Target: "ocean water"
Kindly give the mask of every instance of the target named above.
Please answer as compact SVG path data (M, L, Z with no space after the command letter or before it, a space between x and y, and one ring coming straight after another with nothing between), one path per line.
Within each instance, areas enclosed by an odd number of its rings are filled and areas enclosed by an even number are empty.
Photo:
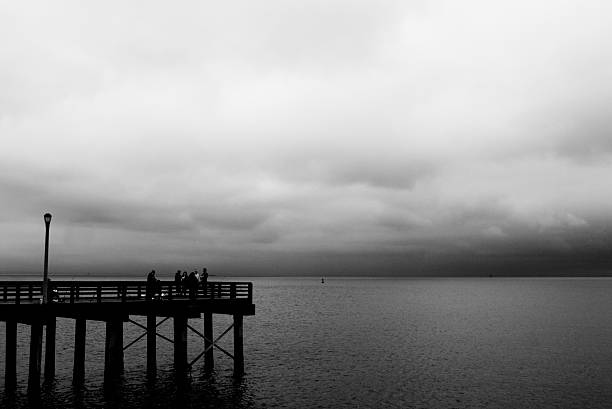
M147 382L145 340L126 350L124 375L114 386L103 388L104 324L88 321L86 376L85 386L75 389L71 385L74 321L58 319L57 372L55 382L43 385L41 405L47 408L138 408L143 407L234 408L612 408L612 279L530 278L345 279L329 277L323 285L318 278L253 278L256 316L244 318L245 377L239 381L233 380L231 360L215 350L215 373L205 374L202 362L197 363L186 382L177 382L172 371L173 346L158 338L158 374L155 382ZM29 328L20 324L18 331L18 389L12 397L5 394L3 378L0 384L0 408L25 408L35 405L26 395ZM189 358L194 358L203 348L195 333L189 335ZM4 376L5 325L0 324L0 377ZM143 330L125 323L125 344L138 336ZM216 316L215 331L218 335L231 324L229 317ZM160 326L160 332L172 337L171 320ZM233 339L229 335L219 343L231 352ZM189 324L200 329L203 321L192 319Z

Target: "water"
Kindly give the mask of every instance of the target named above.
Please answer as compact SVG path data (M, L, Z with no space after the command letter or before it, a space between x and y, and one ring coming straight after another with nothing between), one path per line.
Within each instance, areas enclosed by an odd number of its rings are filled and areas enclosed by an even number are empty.
M201 362L196 365L187 384L176 383L172 371L172 345L158 338L158 378L154 384L146 383L145 340L126 351L125 374L118 384L105 391L103 387L104 325L88 321L86 384L82 389L72 389L71 382L74 324L71 320L58 319L57 377L54 383L43 386L42 406L47 408L82 407L139 407L336 408L606 408L612 406L612 279L327 279L325 285L315 278L254 278L256 316L244 318L245 366L247 375L239 382L232 380L232 360L215 351L216 372L206 375ZM26 395L29 328L19 325L18 388L15 396L7 397L0 383L0 400L2 408L25 408L30 404ZM194 358L201 350L201 341L189 334L189 357ZM125 324L125 343L142 333L136 326ZM230 323L229 317L216 316L215 331L219 335ZM0 343L0 377L4 376L4 342ZM172 338L172 326L169 320L159 330ZM232 336L219 343L231 352ZM190 320L190 324L201 329L202 320ZM4 339L4 326L0 324L0 338Z

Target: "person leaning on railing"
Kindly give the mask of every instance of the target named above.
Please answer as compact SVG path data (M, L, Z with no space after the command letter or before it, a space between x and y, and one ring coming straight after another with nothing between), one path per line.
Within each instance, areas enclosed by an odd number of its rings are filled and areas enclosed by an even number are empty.
M181 294L182 289L181 276L181 272L182 271L178 270L177 271L175 274L175 281L176 293L177 295Z
M196 271L192 271L189 275L188 277L188 281L189 297L193 299L196 298L197 290L199 285L199 281L196 275Z
M146 299L149 300L153 299L155 295L157 287L157 281L158 281L155 276L155 270L153 270L147 275L146 294Z
M206 297L207 286L207 282L209 274L208 275L207 268L203 268L202 273L200 276L201 278L201 284L203 291L203 293Z
M183 296L187 294L188 284L188 276L186 271L183 271L181 277L181 295L183 295Z

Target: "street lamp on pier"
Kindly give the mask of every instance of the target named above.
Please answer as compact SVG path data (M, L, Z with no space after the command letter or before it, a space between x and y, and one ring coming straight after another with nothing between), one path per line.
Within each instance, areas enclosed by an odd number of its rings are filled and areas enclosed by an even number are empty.
M44 220L46 228L45 242L44 265L44 271L42 291L43 299L43 304L46 304L48 301L48 261L49 239L49 229L52 216L50 213L44 213Z

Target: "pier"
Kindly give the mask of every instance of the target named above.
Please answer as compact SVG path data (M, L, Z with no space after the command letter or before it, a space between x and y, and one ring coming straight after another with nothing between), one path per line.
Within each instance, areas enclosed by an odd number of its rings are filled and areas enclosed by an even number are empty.
M50 284L49 301L43 304L43 282L25 281L0 281L0 320L6 324L5 389L10 390L16 387L17 325L22 324L30 326L28 389L29 393L38 393L41 380L43 331L45 335L44 378L51 379L55 376L56 318L75 319L73 378L73 383L77 385L85 380L85 343L87 335L87 321L104 321L106 326L104 374L105 382L113 380L122 373L124 352L137 342L146 341L147 376L155 376L157 365L156 359L157 339L161 337L174 346L174 369L178 376L184 375L202 358L206 370L214 369L214 349L233 358L234 376L241 377L244 373L243 332L243 317L255 315L252 282L209 282L200 286L194 294L185 294L177 288L174 281L161 281L161 293L151 298L144 281L54 281ZM202 341L202 352L189 361L187 353L187 331L193 331ZM216 337L213 333L213 319L215 314L231 315L234 321L226 330ZM136 325L144 331L136 339L124 342L124 325ZM157 327L169 319L173 320L173 340L158 333ZM233 330L233 352L228 351L216 343L220 340ZM132 316L146 316L146 326L132 319ZM189 322L196 319L202 319L200 330Z

